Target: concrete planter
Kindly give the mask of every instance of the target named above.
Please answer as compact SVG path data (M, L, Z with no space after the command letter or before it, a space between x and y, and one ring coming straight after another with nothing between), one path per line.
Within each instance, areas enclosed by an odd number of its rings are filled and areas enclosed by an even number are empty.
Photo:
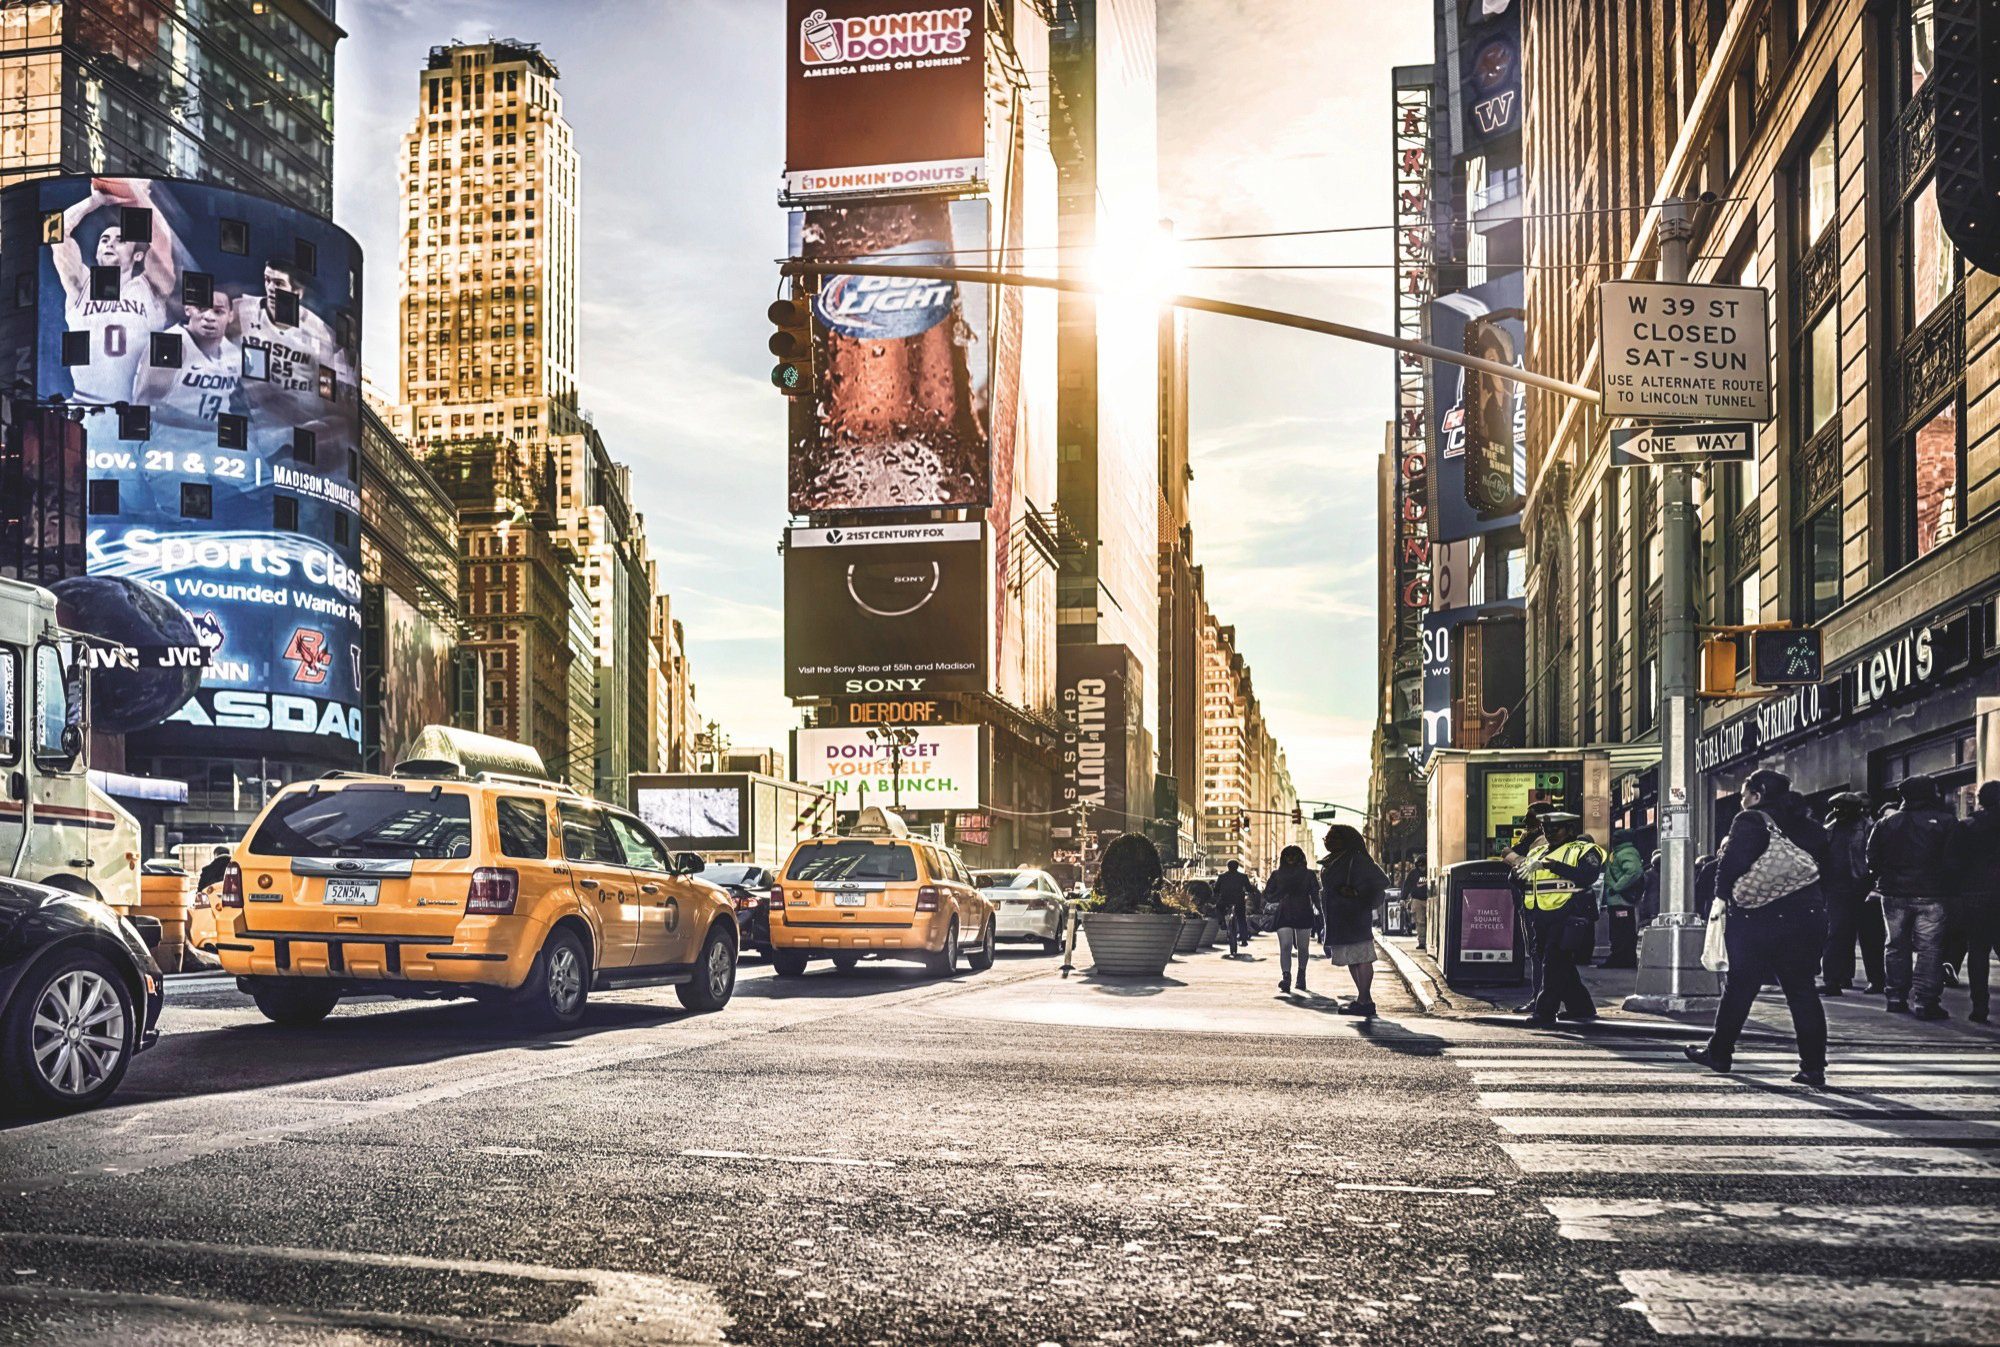
M1218 941L1220 930L1219 923L1215 917L1211 916L1206 918L1200 944L1200 949L1211 949L1215 947Z
M1089 945L1095 972L1105 976L1156 977L1163 973L1172 956L1183 922L1178 914L1121 914L1087 913L1082 916L1082 931Z
M1198 951L1206 924L1205 919L1198 917L1185 917L1174 947L1174 954L1190 954Z

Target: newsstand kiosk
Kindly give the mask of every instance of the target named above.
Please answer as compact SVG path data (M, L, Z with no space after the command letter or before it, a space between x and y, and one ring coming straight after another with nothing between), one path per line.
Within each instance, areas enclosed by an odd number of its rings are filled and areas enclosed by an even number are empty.
M1444 872L1442 915L1444 948L1440 963L1449 986L1519 984L1527 978L1525 943L1508 864L1498 860L1472 860L1450 865Z

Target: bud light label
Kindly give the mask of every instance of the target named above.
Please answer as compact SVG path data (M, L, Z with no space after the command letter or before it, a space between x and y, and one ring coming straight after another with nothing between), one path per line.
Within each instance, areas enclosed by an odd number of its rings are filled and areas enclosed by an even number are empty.
M953 282L863 275L840 275L829 278L814 303L818 319L832 332L856 340L906 339L917 336L945 322L952 315L958 294ZM935 266L951 265L951 245L940 240L919 240L860 256L856 261Z

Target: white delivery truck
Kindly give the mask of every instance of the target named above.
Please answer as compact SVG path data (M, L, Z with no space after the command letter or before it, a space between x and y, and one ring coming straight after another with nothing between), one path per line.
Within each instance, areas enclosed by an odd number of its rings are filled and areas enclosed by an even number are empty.
M55 595L36 586L0 578L0 874L99 897L119 907L135 911L140 902L140 831L136 819L89 780L89 683L81 653L84 637L58 627Z

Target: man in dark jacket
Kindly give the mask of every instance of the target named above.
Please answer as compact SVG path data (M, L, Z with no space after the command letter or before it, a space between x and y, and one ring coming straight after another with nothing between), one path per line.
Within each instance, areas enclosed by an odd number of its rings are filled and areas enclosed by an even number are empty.
M1949 1016L1939 1003L1942 987L1942 956L1947 898L1955 889L1947 865L1946 850L1956 820L1942 805L1936 784L1927 777L1911 777L1898 786L1903 807L1877 824L1866 845L1866 858L1880 892L1887 935L1885 965L1888 1011L1901 1013L1913 1009L1919 1019L1940 1020Z
M1228 933L1233 957L1239 943L1247 943L1250 935L1247 917L1247 904L1254 887L1248 876L1242 870L1240 862L1232 859L1213 884L1218 916L1221 924Z
M1969 940L1967 976L1971 992L1973 1021L1983 1023L1989 1020L1990 955L2000 948L2000 779L1982 783L1977 794L1978 807L1971 816L1955 825L1948 843L1947 866L1957 885L1952 905Z
M1879 993L1883 985L1884 930L1879 902L1871 897L1872 884L1867 859L1867 844L1871 828L1868 797L1854 792L1841 792L1829 800L1827 824L1828 858L1820 879L1828 915L1828 939L1822 958L1822 995L1836 996L1851 988L1858 940L1870 995Z

